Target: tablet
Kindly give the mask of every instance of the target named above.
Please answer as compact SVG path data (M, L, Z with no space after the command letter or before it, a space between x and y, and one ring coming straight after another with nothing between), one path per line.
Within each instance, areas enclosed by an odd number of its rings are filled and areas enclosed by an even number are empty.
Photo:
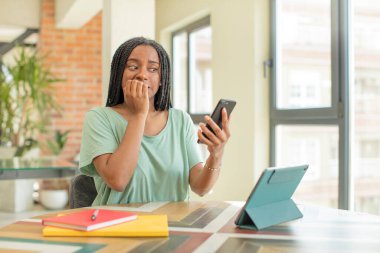
M238 227L242 228L258 230L274 225L288 221L300 218L303 216L299 209L291 198L296 189L308 168L308 165L298 165L300 166L284 167L274 167L265 169L262 173L258 181L249 196L244 206L236 218L235 223Z

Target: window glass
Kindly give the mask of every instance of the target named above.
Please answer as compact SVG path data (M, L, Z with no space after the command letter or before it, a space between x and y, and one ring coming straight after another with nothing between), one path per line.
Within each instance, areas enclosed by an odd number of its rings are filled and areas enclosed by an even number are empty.
M290 125L278 125L275 132L276 138L276 166L291 166L303 164L308 164L309 168L294 196L298 203L305 203L307 202L332 207L338 207L338 126Z
M355 210L364 212L368 212L380 215L380 134L379 130L380 122L380 1L376 0L352 0L353 12L352 22L353 27L354 61L354 69L353 106L354 110L353 117L354 141L353 158L354 192L354 202Z
M330 0L284 0L277 1L276 44L276 54L277 60L275 64L277 69L276 78L276 104L278 109L316 108L327 107L331 107L331 11Z
M175 107L182 110L187 111L187 100L188 96L187 87L187 63L188 59L187 50L187 33L183 32L173 36L173 85L175 86L173 89L173 103Z
M173 107L184 110L188 112L195 123L199 123L203 121L203 115L210 114L213 106L212 85L212 29L210 25L210 17L208 16L176 31L173 33L172 42L173 53L172 57L173 67Z
M205 114L209 113L212 109L212 76L211 61L212 57L211 46L211 27L208 26L193 32L190 35L190 97L191 101L190 106L190 113L199 114Z

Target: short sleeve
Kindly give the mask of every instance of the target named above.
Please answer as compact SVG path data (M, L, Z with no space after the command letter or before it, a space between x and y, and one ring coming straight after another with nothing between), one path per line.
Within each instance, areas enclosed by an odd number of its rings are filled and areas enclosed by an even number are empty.
M102 111L98 111L95 109L86 113L82 133L82 137L80 153L80 160L79 165L81 172L85 174L90 176L97 175L95 168L92 163L93 159L98 156L104 154L109 153L113 153L116 149L118 145L114 134L107 116Z
M195 129L194 124L190 116L186 113L184 113L185 122L187 149L186 147L189 163L190 169L197 164L204 161L200 153L200 150L199 145L197 142L198 138Z

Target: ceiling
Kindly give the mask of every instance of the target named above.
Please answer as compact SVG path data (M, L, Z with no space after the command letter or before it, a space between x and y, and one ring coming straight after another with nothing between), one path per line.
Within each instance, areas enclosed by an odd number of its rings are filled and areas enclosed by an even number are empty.
M33 46L38 42L38 31L40 23L41 0L0 0L0 57L11 50L16 44L25 44ZM102 9L102 0L55 0L55 13L56 27L64 29L77 29L81 27Z

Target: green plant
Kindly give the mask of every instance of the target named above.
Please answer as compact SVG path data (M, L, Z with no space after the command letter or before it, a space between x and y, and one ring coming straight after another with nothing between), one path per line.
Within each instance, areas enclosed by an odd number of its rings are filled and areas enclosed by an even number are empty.
M38 144L37 138L39 133L46 133L46 127L49 122L49 114L53 111L58 111L59 108L51 93L52 85L62 80L55 78L44 64L44 57L40 56L37 51L30 52L26 47L18 47L18 52L14 58L13 64L2 64L0 72L0 92L1 96L0 105L0 145L17 147L16 155L21 156L25 151Z
M55 155L59 155L62 151L67 141L68 135L70 131L71 130L69 130L62 132L60 130L56 130L54 135L54 139L52 140L47 140L47 145L51 152Z

